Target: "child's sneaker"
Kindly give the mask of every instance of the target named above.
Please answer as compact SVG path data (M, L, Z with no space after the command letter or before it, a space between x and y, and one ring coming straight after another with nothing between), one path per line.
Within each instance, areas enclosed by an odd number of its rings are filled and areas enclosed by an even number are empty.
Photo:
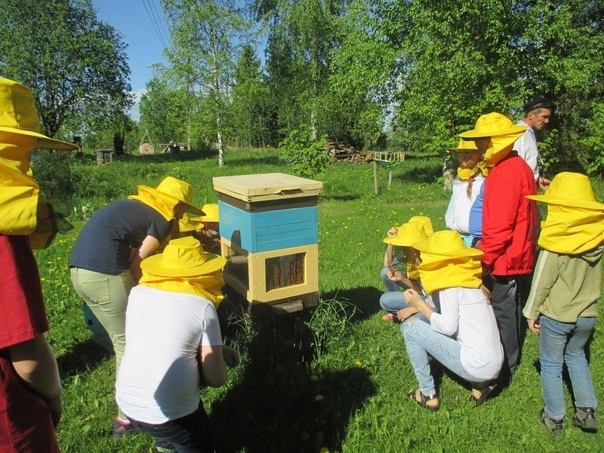
M563 420L553 420L546 414L545 409L541 409L540 418L542 424L549 430L552 435L559 436L563 434L564 430L563 424Z
M138 432L138 429L130 422L126 420L121 420L115 417L114 424L112 430L112 435L116 438L121 438L125 434L131 433Z
M594 433L598 432L598 422L595 416L595 408L583 408L577 407L576 410L574 417L573 415L572 424L577 427L578 427L584 431Z

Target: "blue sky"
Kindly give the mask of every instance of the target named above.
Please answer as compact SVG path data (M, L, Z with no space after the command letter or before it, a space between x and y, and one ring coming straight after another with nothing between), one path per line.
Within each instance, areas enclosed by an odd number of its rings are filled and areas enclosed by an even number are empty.
M126 50L131 71L131 86L138 99L144 90L146 83L150 80L152 73L150 66L155 63L164 62L163 55L164 43L169 46L167 26L164 21L160 5L160 0L92 0L98 19L112 26L122 35L122 39L128 46ZM159 20L160 32L157 31L152 20L153 17ZM138 104L131 115L138 120Z

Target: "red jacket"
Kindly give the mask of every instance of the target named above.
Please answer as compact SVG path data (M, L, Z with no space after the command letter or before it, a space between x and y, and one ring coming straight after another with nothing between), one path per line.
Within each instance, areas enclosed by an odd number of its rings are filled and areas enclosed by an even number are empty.
M483 232L480 248L484 253L483 262L488 271L497 276L525 275L532 272L535 259L536 237L536 203L524 196L536 194L537 188L532 170L518 154L514 151L494 166L484 183L484 193L482 225Z

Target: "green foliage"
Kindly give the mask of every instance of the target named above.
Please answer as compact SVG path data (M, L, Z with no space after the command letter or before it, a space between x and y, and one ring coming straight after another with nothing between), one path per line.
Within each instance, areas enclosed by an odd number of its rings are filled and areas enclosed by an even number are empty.
M591 158L587 170L589 174L601 174L604 169L604 103L599 102L595 102L592 104L593 114L592 119L586 124L587 136L581 139L581 144L590 150L590 154Z
M166 144L173 140L179 143L187 143L192 139L187 128L190 124L190 117L189 113L193 110L187 108L187 89L170 87L167 81L156 76L147 83L145 93L141 96L140 111L141 125L148 130L157 148L161 148L161 144Z
M314 141L310 138L311 134L309 127L302 127L299 129L295 129L280 143L281 159L290 164L292 172L297 175L311 178L322 172L331 163L331 157L322 150L327 141L325 137L318 141Z
M273 142L269 129L269 121L267 117L269 110L269 94L267 85L261 82L261 63L254 53L254 49L249 45L243 48L238 60L234 75L235 81L233 88L232 104L229 109L229 120L227 125L229 129L229 136L236 138L238 147L247 146L264 147Z
M126 44L122 42L116 30L112 27L97 20L95 11L90 0L4 0L0 9L0 64L3 76L19 81L34 91L39 115L44 132L52 137L61 131L63 136L70 134L78 135L82 132L119 118L132 104L128 79L130 73L125 52Z
M240 7L230 0L224 0L208 2L199 2L195 0L163 0L162 5L168 19L172 45L166 52L169 68L168 74L175 81L175 85L183 88L187 92L186 113L191 114L195 111L196 98L202 98L209 107L206 111L210 116L213 134L218 152L218 166L224 165L224 122L226 118L235 63L239 48L243 47L249 39L248 35L251 24L247 21ZM187 122L190 131L194 123L190 116Z

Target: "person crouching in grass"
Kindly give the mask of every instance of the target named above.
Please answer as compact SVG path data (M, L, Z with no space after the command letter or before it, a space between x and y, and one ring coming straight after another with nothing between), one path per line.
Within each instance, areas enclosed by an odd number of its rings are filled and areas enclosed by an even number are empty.
M223 285L222 270L226 262L224 258L204 251L199 241L190 236L171 240L163 252L141 261L142 276L139 284L130 293L126 315L126 350L119 369L116 387L116 401L136 428L154 437L157 447L179 452L212 452L214 448L209 420L199 396L201 382L213 387L221 387L227 380L227 366L238 366L240 358L237 351L223 344L219 323L215 307L223 297L221 291Z
M413 308L408 307L402 292L409 288L415 289L418 293L423 294L417 268L419 253L410 245L428 238L427 224L411 221L388 231L388 237L383 240L387 245L381 277L388 291L382 294L379 301L381 308L389 312L381 318L385 321L401 321L418 312ZM400 258L393 259L393 246L401 247L403 256L406 263L406 272L404 273L393 266L399 263ZM429 218L425 217L431 230L432 226Z
M585 352L585 348L594 330L597 311L597 303L601 290L601 263L604 235L604 205L595 200L588 176L576 173L564 172L555 176L545 194L526 197L548 205L548 215L542 226L538 242L541 249L534 272L531 290L522 314L527 318L531 331L540 336L540 354L541 376L545 406L540 415L541 422L553 435L562 435L564 430L565 405L562 372L566 363L572 386L575 408L572 424L588 432L597 432L598 424L595 414L597 402Z
M418 389L409 392L407 396L425 409L437 411L440 405L429 361L429 355L463 379L471 383L472 393L466 398L477 406L484 402L496 387L489 382L498 377L505 357L488 292L482 284L482 251L467 247L457 231L446 230L433 233L427 240L412 244L421 253L421 263L418 268L423 287L427 294L438 296L440 303L440 313L436 312L414 289L408 289L403 293L407 304L420 312L403 322L401 328L409 358L419 385Z

